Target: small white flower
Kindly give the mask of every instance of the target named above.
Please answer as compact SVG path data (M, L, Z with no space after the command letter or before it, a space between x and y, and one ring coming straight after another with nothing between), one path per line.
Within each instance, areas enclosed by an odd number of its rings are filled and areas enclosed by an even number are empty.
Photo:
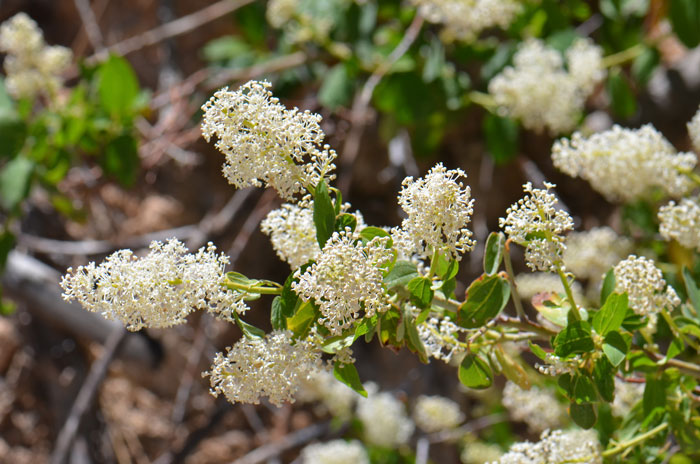
M507 408L510 415L514 420L526 423L531 431L540 433L548 429L552 429L561 425L562 418L565 417L565 412L553 393L548 390L541 389L536 386L531 387L529 390L523 390L515 384L509 381L506 385L503 391L503 405Z
M463 464L485 464L498 461L503 454L502 450L498 445L494 445L481 442L466 443L460 455L460 459Z
M589 464L602 464L603 460L601 452L601 447L595 431L589 430L574 430L565 432L560 430L543 432L538 443L522 442L512 445L508 452L502 456L498 462L500 464L559 464L568 463Z
M319 307L322 317L319 321L334 335L339 335L346 329L350 328L356 320L386 311L388 307L383 281L382 266L386 265L392 258L391 250L386 249L388 238L376 237L365 245L360 241L356 242L350 229L340 233L335 232L326 244L316 262L301 275L298 269L295 275L300 279L292 285L293 290L305 301L314 300Z
M183 323L187 315L195 310L204 310L212 312L225 319L232 320L234 311L242 315L247 309L240 293L228 290L221 285L225 280L224 268L229 261L225 255L216 255L216 247L210 242L206 248L200 248L196 254L190 254L184 245L176 239L171 239L164 243L155 241L151 243L149 255L141 258L135 256L131 250L120 250L111 255L98 266L93 262L74 270L70 267L67 274L62 278L63 298L68 301L75 299L88 311L101 313L106 318L119 320L130 330L138 330L144 327L161 328Z
M680 172L694 169L697 159L694 153L678 153L664 137L650 125L643 126L639 129L624 129L616 125L611 129L585 138L578 132L573 134L570 140L562 139L556 142L552 149L552 159L555 166L561 171L573 177L580 177L588 181L594 189L611 201L619 201L628 202L646 196L653 188L660 188L667 196L676 197L684 195L692 188L692 183Z
M694 149L700 152L700 109L699 108L691 120L687 125L687 129Z
M294 195L316 185L323 179L333 180L335 152L326 145L322 145L325 135L320 127L321 115L300 111L296 108L288 111L268 89L272 85L267 82L250 81L235 91L229 91L226 87L220 90L201 108L204 112L202 127L203 136L208 141L213 137L218 137L215 145L227 158L222 172L229 182L239 188L265 185L273 187L284 199L292 199Z
M458 404L450 399L439 396L429 396L421 395L416 402L413 412L413 418L417 426L426 433L432 433L454 429L464 420L464 414L462 413Z
M519 294L523 299L531 300L535 295L546 292L550 292L557 293L561 295L565 295L565 290L559 276L555 274L543 272L528 273L518 274L515 279L516 286ZM583 292L580 283L573 281L570 286L575 301L579 302L584 300Z
M441 35L444 40L450 42L456 40L467 42L473 42L483 30L495 27L506 29L522 11L522 5L520 1L514 0L475 0L467 2L460 0L412 0L412 2L426 18L429 22L443 24L444 28Z
M678 205L673 201L666 205L660 208L658 215L660 222L660 234L667 240L675 239L679 243L686 248L700 250L700 200L697 196L693 198L683 198Z
M573 222L570 216L566 211L554 208L557 201L556 196L548 191L556 185L545 182L545 190L533 188L529 182L523 186L526 193L524 197L507 209L507 217L499 219L499 224L512 241L526 247L525 256L527 265L533 270L556 271L556 265L561 262L561 257L565 247L563 234L573 228Z
M9 94L17 98L33 98L39 94L43 94L50 98L54 97L63 84L63 80L60 75L70 64L72 57L72 51L66 47L56 46L47 46L44 41L43 34L36 23L26 13L20 12L0 25L0 51L7 54L4 61L6 76L5 85Z
M680 300L673 288L666 285L662 272L655 265L653 260L642 257L631 255L616 265L614 270L617 292L627 292L629 299L629 305L638 315L654 316L665 308L671 309L680 304Z
M458 338L461 333L466 333L467 330L458 326L447 318L439 319L435 317L431 317L417 327L419 336L424 345L428 357L442 360L448 364L452 359L464 352L464 348L460 346Z
M268 397L272 404L280 406L285 402L295 402L294 396L301 384L302 380L308 379L312 372L320 368L320 354L311 341L299 340L292 344L292 333L288 331L275 331L262 338L252 338L242 337L233 347L227 348L227 353L217 353L210 370L202 375L209 376L213 395L223 394L231 402L259 404L261 397Z
M513 66L508 66L489 82L489 92L496 102L502 115L519 119L525 128L541 131L548 129L551 134L565 133L575 128L582 113L585 101L605 75L601 62L602 50L587 39L578 39L567 52L568 72L564 67L563 57L558 51L545 45L541 40L531 39L521 44L513 59Z
M610 227L601 227L585 231L570 233L566 239L566 249L563 254L563 260L567 270L571 271L577 278L588 279L597 283L609 269L629 254L632 248L632 243L627 237L618 236Z
M415 427L412 421L406 414L404 405L391 394L386 392L377 393L374 384L365 387L369 394L368 398L360 398L358 403L357 416L362 423L364 431L363 435L366 442L370 444L387 448L395 448L400 445L407 443L411 436Z
M635 383L622 380L615 376L615 395L614 400L611 404L612 412L615 416L622 418L627 418L633 407L641 401L643 397L645 385L644 383Z
M322 412L328 412L334 417L345 419L349 418L352 414L352 410L355 402L359 397L357 393L344 384L337 380L332 373L325 369L321 369L312 373L307 379L302 379L301 387L297 396L297 399L303 402L320 402L322 406Z
M325 443L309 445L302 450L301 456L303 464L369 464L369 458L367 452L360 442L356 440L348 441L339 439Z
M472 249L475 242L471 239L472 233L467 227L471 219L474 201L470 195L470 188L457 179L467 176L461 169L448 170L440 163L431 169L425 177L415 180L408 176L402 183L403 187L398 197L398 202L408 216L402 223L401 229L407 239L412 241L411 251L420 257L430 258L434 251L439 251L453 259L460 259L461 254Z

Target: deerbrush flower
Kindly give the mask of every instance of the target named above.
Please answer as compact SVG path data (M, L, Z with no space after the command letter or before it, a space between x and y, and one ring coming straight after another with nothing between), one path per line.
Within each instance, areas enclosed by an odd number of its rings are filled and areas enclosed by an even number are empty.
M299 281L292 284L292 288L303 301L313 300L319 307L322 317L319 321L334 335L339 335L346 329L350 328L357 319L386 311L389 306L384 289L382 267L392 259L392 251L386 248L388 237L376 237L366 244L355 240L349 228L342 232L335 232L325 245L316 262L309 267L303 274L297 270L295 274Z
M432 433L454 429L464 420L464 414L462 413L458 404L450 399L439 396L431 396L421 395L417 400L413 412L413 418L416 425L422 430L427 433Z
M63 84L63 79L59 76L70 64L72 57L72 53L70 49L60 46L47 46L44 41L43 34L36 22L24 13L20 12L0 25L0 51L7 54L4 61L4 67L6 74L5 86L9 94L16 98L32 98L41 93L50 98L54 97Z
M357 415L363 426L364 431L363 435L366 442L370 444L387 448L395 448L400 445L407 443L414 431L415 425L407 415L403 404L390 393L386 392L377 392L376 385L371 384L366 386L369 396L358 400Z
M563 234L573 228L573 220L566 211L554 208L557 200L555 195L548 192L556 185L545 182L545 189L534 189L529 181L524 187L525 196L506 210L507 216L499 219L499 225L513 242L526 247L525 256L526 263L532 270L551 271L556 271L557 263L561 263L561 257L565 247Z
M601 447L595 431L589 430L580 430L564 431L558 430L550 431L546 430L540 437L540 441L536 443L522 442L512 445L508 452L501 457L497 464L522 464L526 463L549 464L575 463L584 464L602 464L603 460L601 452Z
M136 257L131 250L120 250L109 256L99 266L92 262L75 270L70 268L62 279L63 297L66 301L76 300L88 311L101 313L106 318L119 320L130 330L135 331L144 327L159 328L183 323L188 315L195 310L206 310L228 320L233 320L233 313L243 314L248 308L243 301L243 294L226 289L222 284L225 279L224 269L230 260L223 254L216 256L216 247L210 243L195 254L190 254L184 244L175 239L171 239L164 243L156 241L151 243L149 255Z
M301 455L303 464L369 464L369 458L367 452L360 442L356 440L348 441L337 439L329 442L309 445L302 450Z
M661 189L667 196L676 197L684 195L692 188L692 182L681 173L693 169L698 161L694 153L677 153L671 144L655 129L650 125L645 125L638 129L625 129L616 125L612 129L584 138L581 133L574 133L570 140L564 138L554 143L552 150L552 159L556 168L572 177L580 177L588 181L594 189L611 201L619 201L628 202L645 196L654 188Z
M402 183L403 187L398 197L398 203L408 216L402 221L401 228L406 241L412 241L405 252L426 258L431 257L434 251L439 251L451 258L459 260L461 254L472 249L475 242L471 239L472 233L467 227L471 219L474 201L470 195L470 188L457 179L467 176L461 169L448 170L439 162L425 177L415 180L411 177L406 177Z
M440 36L446 41L450 42L456 40L467 42L474 41L483 30L495 27L506 29L523 9L521 2L516 0L475 0L468 2L461 0L412 0L413 4L417 6L420 12L429 22L441 24L444 26Z
M333 179L335 152L326 145L322 145L325 135L320 126L321 116L308 111L302 112L296 108L289 110L267 89L272 85L267 82L250 81L235 91L229 91L227 87L220 90L202 107L204 113L202 127L203 136L208 142L213 137L218 138L214 146L225 155L226 160L222 172L229 182L238 188L267 185L274 188L283 199L292 199L294 195L314 186L324 179L328 181Z
M507 408L510 415L514 420L525 422L530 430L534 432L540 433L547 429L552 429L561 425L562 418L566 416L564 410L558 402L554 394L550 391L533 386L528 390L524 390L508 380L503 391L503 397L502 404Z
M292 331L274 331L263 338L243 337L225 353L217 352L210 370L202 375L209 377L214 397L223 394L232 404L236 402L258 404L262 397L268 397L272 404L280 406L285 402L295 402L294 396L303 381L321 366L320 353L311 341L303 340L292 341Z
M662 272L655 265L653 260L647 258L630 255L627 259L623 260L614 267L616 285L615 290L620 293L627 292L629 299L629 306L639 315L654 316L665 308L671 309L681 303L680 299L673 288L666 285Z
M684 198L677 204L673 201L661 207L658 213L658 217L660 221L660 234L667 240L675 239L679 243L686 248L700 250L700 198L695 197L693 198Z
M586 278L598 283L609 269L623 259L632 249L632 243L630 239L617 235L614 230L608 227L598 227L587 231L571 232L566 239L566 248L563 254L563 260L566 268L579 278Z

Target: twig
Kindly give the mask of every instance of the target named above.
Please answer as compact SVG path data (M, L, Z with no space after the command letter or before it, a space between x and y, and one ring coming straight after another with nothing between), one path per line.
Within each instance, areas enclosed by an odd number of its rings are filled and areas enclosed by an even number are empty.
M281 71L303 65L309 57L303 52L296 52L291 54L273 58L267 61L253 65L247 68L226 70L216 70L215 77L205 84L208 90L218 88L232 81L238 81L249 80L267 74ZM201 84L211 77L214 71L210 69L203 69L194 73L177 86L155 95L151 101L151 109L160 109L171 101L189 95Z
M272 208L276 197L274 190L268 188L261 197L251 213L242 226L238 234L234 240L228 253L232 265L238 260L240 255L246 247L251 236L265 216Z
M117 43L93 55L86 60L89 63L105 60L110 52L123 56L143 48L154 45L166 39L186 33L236 10L252 2L254 0L220 0L220 1L193 13Z
M404 34L403 38L387 58L368 79L360 92L354 100L350 118L352 125L351 129L346 139L340 160L344 173L342 177L338 179L338 188L342 191L348 191L352 178L352 167L359 152L360 144L367 122L367 110L374 91L381 80L391 69L396 62L405 54L416 39L422 27L424 19L420 13L416 13L416 15Z
M469 422L455 429L445 431L436 433L429 436L430 443L438 443L459 440L466 434L475 432L482 429L490 427L494 425L508 420L507 414L503 413L497 413L485 416L484 416Z
M103 43L103 37L98 24L94 13L89 3L89 0L74 0L74 3L83 23L84 28L89 42L95 52L101 52L104 46Z
M430 442L426 437L422 437L418 439L416 447L416 453L415 464L427 464L429 455Z
M54 450L51 457L50 464L63 464L67 456L81 421L83 415L92 402L96 392L107 372L108 367L113 358L119 346L125 338L126 330L122 327L116 327L111 333L104 347L102 355L98 360L94 362L87 377L84 382L72 406L67 420L59 433Z
M287 435L277 442L267 444L253 450L241 458L236 460L231 464L256 464L267 460L277 456L289 449L302 445L322 435L328 429L328 423L322 423L320 424L315 424Z
M57 271L34 258L13 250L9 254L5 271L0 278L0 283L9 296L25 303L32 314L52 326L78 337L96 341L104 344L115 328L123 327L119 323L107 320L100 316L86 311L76 303L68 303L61 298L61 291L58 285L61 276ZM160 355L159 345L148 340L144 335L137 333L129 333L119 353L119 357L151 367L157 363Z
M194 379L193 371L196 369L200 359L206 346L208 319L206 314L203 314L199 322L194 342L188 353L187 364L180 381L171 413L171 421L175 424L180 424L185 416L186 408L191 392Z

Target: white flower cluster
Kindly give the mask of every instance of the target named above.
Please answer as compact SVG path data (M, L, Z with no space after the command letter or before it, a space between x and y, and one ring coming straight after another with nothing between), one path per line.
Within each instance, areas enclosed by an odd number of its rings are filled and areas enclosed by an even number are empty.
M561 295L565 295L565 290L561 280L558 275L550 273L540 272L518 274L515 279L516 286L519 294L523 299L531 300L535 295L547 292L553 292ZM583 301L583 292L580 283L573 281L570 285L575 302Z
M346 419L352 415L352 411L355 401L359 398L358 394L344 384L338 381L331 372L322 369L312 373L307 379L302 379L301 387L297 396L298 400L304 402L320 402L321 406L334 417L337 417Z
M465 445L460 455L460 459L463 464L483 464L491 462L497 462L503 454L502 450L499 446L481 442L472 442Z
M357 319L384 312L389 307L386 299L381 266L387 264L392 258L391 250L386 248L388 237L376 237L365 245L360 241L355 242L352 232L348 229L341 233L335 232L326 244L316 262L301 275L297 269L296 275L300 280L292 284L293 290L305 301L314 300L319 307L322 317L319 321L334 335L339 335L346 329L350 328Z
M653 260L647 258L631 255L626 259L620 262L614 268L617 292L627 292L629 299L629 305L636 314L652 316L666 308L673 308L681 303L680 299L672 287L666 285L662 272L655 265Z
M683 198L678 205L673 201L666 205L660 208L658 215L660 222L660 234L667 240L675 239L679 243L686 248L700 250L700 198L696 197L694 198Z
M309 261L316 258L321 251L316 238L316 230L313 218L313 201L307 206L302 207L294 204L284 204L278 209L271 211L261 223L261 231L270 237L271 242L278 256L289 264L291 268L295 270Z
M584 138L581 133L574 133L570 140L564 139L555 142L552 151L552 159L556 168L573 177L580 177L588 181L592 187L611 201L629 202L647 195L652 188L659 188L671 197L682 196L692 188L692 183L680 172L692 170L696 164L697 159L694 153L677 153L671 144L651 125L645 125L638 129L626 129L616 125L612 129Z
M467 176L461 169L448 170L439 162L425 177L415 180L411 177L406 177L402 183L403 187L398 197L398 203L408 216L402 222L401 231L392 231L397 235L405 237L401 241L407 249L402 251L407 255L416 255L422 258L430 258L434 251L439 251L453 259L461 259L461 254L473 248L472 232L467 228L473 209L474 200L470 196L470 188L457 179Z
M294 43L300 43L312 41L323 43L328 41L334 25L330 9L342 8L349 4L351 0L328 2L308 2L297 0L271 0L267 3L266 18L269 24L274 28L283 30L285 34L285 39Z
M566 237L566 248L563 254L563 261L567 269L573 273L577 278L588 279L597 283L609 269L629 254L632 249L632 243L630 239L617 235L614 230L609 227L599 227L587 231L573 232Z
M403 404L391 394L387 392L378 392L375 384L369 384L365 386L369 397L359 399L357 410L357 416L362 423L364 440L369 444L392 449L407 443L415 428L414 424L407 415Z
M417 6L420 12L429 22L443 24L444 28L441 35L445 41L450 42L456 40L467 42L474 41L483 30L496 27L503 29L507 28L522 11L522 1L516 0L474 0L470 1L458 0L412 0L413 4Z
M559 464L568 463L589 464L602 464L603 461L600 444L595 431L589 430L574 430L565 432L560 430L543 432L538 443L522 442L512 445L508 452L501 457L497 464Z
M292 199L294 195L314 186L323 179L333 180L335 152L322 143L325 135L320 126L321 116L308 111L302 112L296 108L289 110L267 89L272 85L267 82L250 81L235 91L230 91L226 88L219 90L202 108L204 113L202 127L203 136L208 141L214 136L218 138L215 145L227 158L222 171L229 182L239 188L265 185L273 187L284 199Z
M438 319L434 317L430 317L423 323L417 326L419 336L423 343L428 357L442 360L446 363L449 363L453 357L457 356L463 352L463 348L459 346L458 338L460 333L466 332L466 329L459 327L447 318Z
M413 410L413 418L416 425L422 430L427 433L432 433L439 432L456 428L464 419L464 415L461 411L459 405L455 402L447 398L439 396L431 396L421 395L417 400Z
M561 358L552 353L546 353L545 364L541 364L537 363L535 366L538 371L544 375L553 376L559 376L562 374L574 374L581 363L582 359L580 355L576 355L570 358L566 359Z
M340 439L324 443L309 445L304 448L301 453L302 463L305 464L369 464L369 458L367 452L360 442L356 440L348 441Z
M72 57L72 53L70 49L60 46L47 46L44 41L43 34L36 23L25 13L21 12L4 22L0 27L0 51L7 54L4 60L4 68L7 75L5 85L8 93L16 98L32 98L41 93L50 98L54 97L63 84L63 79L59 76L70 64Z
M545 182L545 189L534 189L529 181L524 187L525 196L506 210L507 216L499 219L499 224L512 241L526 247L525 255L526 263L532 270L555 271L565 248L563 234L573 228L573 220L566 211L555 208L556 196L548 191L556 185Z
M129 249L117 251L98 266L93 262L74 270L70 267L62 280L63 298L68 301L75 299L87 310L100 313L106 318L119 320L130 330L138 330L144 327L158 328L183 323L187 315L196 310L206 310L232 321L234 311L242 315L247 309L240 293L228 290L221 285L225 278L224 269L228 262L228 256L216 254L216 247L210 242L206 248L200 248L196 254L190 254L184 244L175 239L171 239L164 243L155 241L151 243L149 255L139 258Z
M700 151L700 108L687 125L687 129L692 143L693 148L697 151Z
M547 129L554 135L570 131L575 128L582 112L586 99L605 76L605 72L602 63L602 50L588 39L578 39L567 51L566 56L569 69L565 70L563 56L556 50L547 46L541 40L531 39L522 44L513 58L513 66L508 66L489 82L489 92L499 107L499 112L504 116L520 119L523 126L529 129L540 131Z
M615 376L615 395L614 400L611 404L612 412L615 416L622 418L627 418L633 407L641 401L643 397L645 385L644 383L635 383L622 380Z
M236 402L258 404L262 397L268 397L272 404L280 406L285 402L294 402L294 396L303 380L308 378L310 374L321 367L320 353L312 342L299 339L293 344L291 331L273 331L263 338L243 337L232 347L227 348L226 354L220 352L216 354L210 371L203 374L210 377L211 391L215 397L222 393L232 403Z
M508 410L510 415L514 420L526 423L531 431L540 433L548 429L553 429L560 426L562 418L566 415L561 405L557 400L555 395L551 391L534 386L527 390L523 390L511 381L507 382L503 391L503 398L502 403Z
M311 260L316 259L321 252L316 236L316 229L313 218L313 200L303 205L284 204L278 209L271 211L261 223L261 231L270 237L271 242L278 256L289 264L293 271ZM354 231L359 231L366 227L363 216L358 210L352 214L358 222ZM341 212L346 213L350 207L350 203L346 203L341 206Z

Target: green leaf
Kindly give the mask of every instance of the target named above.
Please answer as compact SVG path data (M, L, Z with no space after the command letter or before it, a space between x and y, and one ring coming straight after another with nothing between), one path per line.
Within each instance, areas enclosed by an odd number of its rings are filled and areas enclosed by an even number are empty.
M540 346L535 344L530 341L528 341L529 346L532 353L540 359L542 360L546 360L546 357L547 353Z
M502 117L490 113L484 118L483 127L484 137L486 142L487 152L491 157L496 165L503 165L508 163L514 159L517 153L518 148L519 128L518 124L510 118Z
M101 64L98 70L98 93L101 105L108 113L120 116L124 116L133 111L136 100L139 94L139 86L137 77L128 61L121 57L112 54L105 62Z
M331 200L325 180L321 179L315 189L313 218L316 229L317 240L321 249L322 249L333 234L335 222L335 212L333 204Z
M606 335L603 345L603 351L610 362L614 366L618 366L624 360L629 348L627 342L619 332L613 331Z
M614 70L610 72L607 83L607 88L611 101L611 108L614 114L619 117L625 119L631 118L637 112L637 100L635 95L627 81L626 77L618 70Z
M500 232L493 232L489 234L486 242L484 254L483 265L484 271L486 275L490 276L498 272L502 260L505 243L505 236Z
M472 282L467 291L467 299L459 308L457 321L460 326L467 328L475 328L482 327L486 322L495 317L501 312L507 303L510 296L510 287L507 281L498 275L483 275Z
M416 327L416 320L413 320L407 311L404 311L404 323L407 336L407 345L411 351L415 352L423 363L428 363L428 358L425 347Z
M644 416L647 418L653 414L663 414L666 404L666 393L663 378L658 378L655 373L646 376L646 382L643 397L643 408Z
M368 342L370 341L376 330L377 322L379 318L376 314L370 318L365 318L358 324L356 328L354 337L353 342L363 335L365 336L365 341Z
M524 390L529 390L531 386L531 382L527 373L522 366L498 346L494 351L499 364L501 366L503 375L509 380L517 385Z
M330 110L334 110L342 106L348 106L352 99L354 92L354 80L346 64L341 62L332 67L324 76L318 94L318 99L321 104Z
M246 337L251 338L264 338L266 334L263 330L256 327L252 325L247 323L240 318L237 313L234 312L234 315L236 323Z
M388 290L390 290L397 287L406 285L410 281L419 275L417 271L416 265L408 261L397 261L393 267L384 278L384 282Z
M573 400L578 404L595 402L597 399L597 395L596 390L592 381L587 375L576 375L574 379L574 394Z
M104 156L101 161L105 173L114 177L124 186L131 186L135 182L140 164L140 159L138 153L138 141L131 135L121 135L108 143L105 149Z
M620 328L625 318L628 308L628 297L626 293L619 294L615 293L607 298L604 305L593 317L593 327L599 335L604 336L610 332Z
M335 336L327 339L323 342L322 347L322 351L329 354L335 354L343 349L351 346L355 340L355 332L351 332L344 335Z
M595 425L597 418L596 410L593 404L589 403L585 403L579 404L574 402L569 405L569 413L574 422L579 426L585 429L589 429Z
M274 330L287 330L287 325L286 318L284 314L283 305L283 300L281 296L276 296L273 300L271 306L271 324Z
M614 270L610 269L605 275L601 289L600 300L600 305L603 306L610 294L614 292L616 285Z
M390 234L385 230L381 228L372 226L368 226L363 229L360 233L360 237L366 244L376 237L390 237ZM388 245L390 247L392 246L392 242L390 238Z
M614 400L614 394L615 388L614 375L615 371L610 363L604 358L600 358L596 363L593 372L593 379L599 394L605 401L610 402Z
M421 309L427 308L430 304L434 295L434 292L431 287L432 281L428 277L417 276L407 283L407 288L411 295L411 302Z
M640 85L645 86L648 82L657 66L659 65L660 59L660 54L655 48L645 47L643 51L634 61L631 68L631 71L634 78Z
M6 157L13 158L19 153L23 146L27 133L27 129L26 125L19 117L13 109L0 107L0 157Z
M482 359L477 355L469 352L464 358L460 365L458 372L458 376L461 383L469 388L478 389L484 389L490 387L493 381L493 373L491 367Z
M553 343L555 350L555 354L560 357L565 357L573 354L590 352L595 348L591 333L591 325L586 321L577 321L570 324L557 335Z
M5 165L0 173L0 206L7 211L12 211L29 194L31 183L31 179L34 168L34 163L28 159L23 157L16 157L10 161Z
M700 44L700 3L696 0L671 0L670 5L669 17L674 31L683 44L690 48L693 48Z
M336 217L335 230L339 232L343 231L347 228L349 228L354 232L357 225L357 219L353 214L343 213Z
M459 270L459 262L455 260L449 260L445 258L442 254L438 254L435 272L439 279L445 281L454 278L457 274Z
M297 306L300 301L297 294L292 290L292 283L296 280L293 272L286 279L280 295L280 306L281 314L286 318L292 317ZM308 266L304 265L299 270L302 275Z
M336 379L343 383L359 394L366 398L368 395L360 380L358 372L353 364L342 364L337 361L334 365L334 369L333 373Z
M3 272L9 253L14 246L15 242L15 237L10 231L4 230L0 235L0 275Z
M230 60L238 61L242 57L253 58L253 54L249 43L239 37L231 36L225 36L209 41L202 49L202 55L205 60L211 62L222 62Z
M304 302L299 308L293 317L287 319L287 328L293 332L295 338L302 338L306 336L311 328L316 319L316 310L310 302Z
M682 272L684 283L684 285L690 301L693 307L696 311L700 313L700 292L694 279L691 273L688 268L684 266Z

